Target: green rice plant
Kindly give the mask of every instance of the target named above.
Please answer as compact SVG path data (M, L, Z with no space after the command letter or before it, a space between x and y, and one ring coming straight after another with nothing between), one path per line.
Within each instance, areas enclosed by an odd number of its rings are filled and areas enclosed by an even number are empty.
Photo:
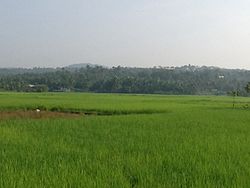
M144 187L250 187L250 119L249 110L242 108L242 104L249 102L248 98L238 98L237 104L233 110L230 97L196 96L131 95L101 94L60 94L49 93L43 94L1 93L0 98L0 107L2 111L33 108L43 106L45 110L66 110L84 112L103 112L111 114L84 116L70 119L66 118L40 119L0 119L0 187Z

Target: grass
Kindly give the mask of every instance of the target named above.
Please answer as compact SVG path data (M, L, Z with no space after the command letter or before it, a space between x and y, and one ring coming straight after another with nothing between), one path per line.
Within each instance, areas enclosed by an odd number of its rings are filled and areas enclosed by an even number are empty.
M248 187L250 183L250 111L241 107L250 101L248 98L238 98L236 108L232 109L232 98L226 97L198 96L131 95L91 94L77 94L73 93L65 94L47 94L0 93L0 107L1 111L21 109L25 110L42 106L48 110L60 106L62 110L109 112L114 114L110 116L86 116L79 118L27 119L10 119L0 120L0 187L146 187ZM155 111L161 113L146 113ZM136 114L130 112L141 112Z

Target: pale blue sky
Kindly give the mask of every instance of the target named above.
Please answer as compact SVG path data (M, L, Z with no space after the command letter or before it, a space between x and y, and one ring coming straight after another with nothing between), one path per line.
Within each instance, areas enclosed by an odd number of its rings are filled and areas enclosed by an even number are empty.
M209 65L232 68L250 68L250 0L244 0L125 0L121 1L115 0L0 0L0 67L55 67L78 63L91 63L112 66L129 66L150 67L159 65L166 66L179 66L187 64L202 65Z

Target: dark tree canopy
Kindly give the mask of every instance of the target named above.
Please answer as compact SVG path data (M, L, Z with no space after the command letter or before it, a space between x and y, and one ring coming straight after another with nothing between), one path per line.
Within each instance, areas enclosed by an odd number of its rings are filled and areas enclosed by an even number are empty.
M0 90L11 91L36 91L29 88L28 85L33 85L33 88L39 88L39 91L68 91L91 92L114 93L142 93L175 94L210 94L223 95L234 90L240 90L241 95L246 95L249 90L250 92L250 84L247 83L250 81L250 71L244 70L238 70L222 69L214 67L198 67L188 65L190 66L176 67L171 67L165 68L161 67L153 68L135 68L119 67L107 68L100 66L88 66L81 68L70 68L44 69L40 68L32 69L0 69ZM248 84L247 89L245 86Z

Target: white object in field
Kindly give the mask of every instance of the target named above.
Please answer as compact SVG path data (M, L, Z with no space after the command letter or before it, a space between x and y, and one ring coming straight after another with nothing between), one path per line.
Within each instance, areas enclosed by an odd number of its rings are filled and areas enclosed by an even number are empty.
M219 79L224 79L226 77L223 75L219 75L219 77L218 75Z
M36 109L36 112L40 112L40 109Z

